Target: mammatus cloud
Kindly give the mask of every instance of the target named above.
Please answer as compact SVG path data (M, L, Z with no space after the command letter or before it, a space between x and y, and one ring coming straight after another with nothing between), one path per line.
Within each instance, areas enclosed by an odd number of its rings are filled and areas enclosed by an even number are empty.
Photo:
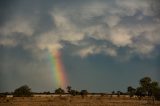
M112 31L109 39L111 42L112 43L118 47L121 47L126 46L130 44L132 44L132 37L127 31L127 30L119 28L114 28L113 31Z
M113 56L117 56L117 51L113 48L108 47L104 45L103 46L99 46L93 45L92 46L88 46L85 48L80 49L80 50L75 53L76 54L80 55L82 58L87 57L89 55L93 55L102 53L107 55L115 57Z
M76 54L82 57L86 57L90 55L100 54L101 53L114 57L119 56L119 48L128 48L126 51L128 55L136 54L140 56L143 55L144 56L155 55L152 53L157 51L156 48L160 43L160 36L158 35L159 31L159 27L160 21L155 17L153 12L151 9L151 4L149 1L143 0L130 1L126 0L115 0L111 2L107 1L93 1L92 3L88 2L79 4L75 4L69 5L62 9L61 5L55 6L53 5L52 9L49 9L45 11L52 21L48 25L50 30L46 30L42 32L36 29L36 27L40 27L39 24L47 20L39 20L43 16L38 14L45 14L40 12L36 13L32 16L26 17L28 18L23 17L23 14L19 14L8 21L0 28L0 34L1 36L0 45L14 47L20 45L29 51L38 53L38 51L42 51L46 50L50 51L62 49L68 45L64 45L63 42L67 42L73 45L78 47L72 50L73 54ZM90 39L94 39L94 46ZM100 44L97 42L104 42L104 44Z

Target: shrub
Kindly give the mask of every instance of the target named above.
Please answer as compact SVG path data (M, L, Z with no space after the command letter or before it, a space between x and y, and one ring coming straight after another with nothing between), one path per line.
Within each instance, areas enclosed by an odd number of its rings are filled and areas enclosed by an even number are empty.
M32 96L31 90L27 85L23 85L25 86L22 86L16 89L15 90L13 94L13 96L18 97L28 97Z
M66 92L61 88L59 88L55 90L55 94L64 94Z
M81 90L80 94L83 96L88 94L88 91L86 90Z

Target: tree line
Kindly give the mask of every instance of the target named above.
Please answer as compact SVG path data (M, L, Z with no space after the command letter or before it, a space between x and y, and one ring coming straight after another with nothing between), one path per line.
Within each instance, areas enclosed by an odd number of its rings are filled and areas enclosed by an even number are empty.
M152 81L150 77L145 77L141 79L140 78L139 85L137 88L132 88L134 87L130 86L127 88L127 92L130 96L131 97L136 96L140 98L138 99L140 99L145 96L147 96L154 99L159 100L160 100L160 88L158 82L154 81Z
M145 77L139 80L139 86L136 88L131 87L133 86L128 86L127 88L127 92L125 93L123 93L119 91L117 91L117 93L114 92L114 91L110 94L114 95L113 94L117 94L119 96L122 94L126 94L130 96L131 97L137 96L140 100L143 97L147 96L148 97L158 100L160 100L160 88L158 82L154 81L149 77ZM23 85L25 86L22 86L14 90L15 91L11 94L15 97L27 97L34 96L32 95L36 93L34 93L30 90L32 89L27 86L28 85ZM67 92L65 92L65 90L61 88L55 89L55 94L60 94L58 95L66 94L66 93L71 95L74 96L79 95L84 96L88 94L88 91L86 90L82 90L80 91L72 89L72 87L71 86L67 86ZM5 96L9 93L1 93L0 96ZM50 92L43 92L45 93L41 93L44 94L50 94Z

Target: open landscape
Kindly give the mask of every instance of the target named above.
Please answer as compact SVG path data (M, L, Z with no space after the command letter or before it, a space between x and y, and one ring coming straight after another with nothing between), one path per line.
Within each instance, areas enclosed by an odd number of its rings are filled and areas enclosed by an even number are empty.
M159 82L153 81L153 83L150 77L145 77L140 79L139 84L140 82L140 86L136 88L131 87L133 86L128 86L126 92L116 91L118 92L113 91L110 93L90 93L86 90L80 90L82 91L74 90L71 86L67 86L65 90L61 88L55 89L55 93L47 92L40 93L32 92L32 90L26 85L24 85L14 90L14 92L8 92L0 93L0 106L160 106L160 89L158 83Z
M160 0L0 0L0 106L160 106L160 23Z

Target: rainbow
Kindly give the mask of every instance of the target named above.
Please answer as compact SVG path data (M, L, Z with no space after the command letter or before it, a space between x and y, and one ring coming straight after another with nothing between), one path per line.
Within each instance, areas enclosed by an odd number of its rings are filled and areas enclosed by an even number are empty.
M51 66L51 70L53 71L54 77L54 81L55 85L57 88L61 88L65 89L66 88L68 83L67 76L65 72L63 64L61 60L61 55L60 51L55 51L51 53L50 52L49 60L50 58Z

